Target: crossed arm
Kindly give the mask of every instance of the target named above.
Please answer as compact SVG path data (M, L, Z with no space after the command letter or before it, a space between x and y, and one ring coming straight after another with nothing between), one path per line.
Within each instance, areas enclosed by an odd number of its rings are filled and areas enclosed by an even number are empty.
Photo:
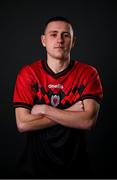
M16 108L15 112L16 114L16 118L17 126L20 132L30 131L47 128L55 125L60 124L67 127L78 128L83 129L87 129L91 127L95 122L97 118L99 110L99 105L95 100L91 99L85 99L87 100L80 101L71 106L71 107L64 110L60 110L60 109L43 104L44 105L34 105L31 111L27 109L23 108Z

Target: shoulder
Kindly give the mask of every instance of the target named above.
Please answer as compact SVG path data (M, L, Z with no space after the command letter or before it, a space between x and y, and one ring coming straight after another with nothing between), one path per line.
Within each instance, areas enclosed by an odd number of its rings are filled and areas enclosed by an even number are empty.
M36 67L40 68L38 67L42 66L42 61L44 60L39 59L32 62L32 63L28 65L28 66L32 68Z
M76 69L83 71L89 73L87 72L92 73L97 73L97 71L96 67L93 66L89 64L78 61L80 60L75 60L74 65Z
M23 74L22 75L30 73L34 71L38 68L38 69L41 68L42 64L42 60L35 60L35 61L29 64L26 64L21 67L18 73L19 75Z

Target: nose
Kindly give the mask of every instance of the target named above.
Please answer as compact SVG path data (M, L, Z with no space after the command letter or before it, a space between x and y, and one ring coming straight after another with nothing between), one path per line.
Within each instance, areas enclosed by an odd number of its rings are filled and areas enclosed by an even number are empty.
M64 41L63 36L62 34L58 34L57 38L57 42L62 43Z

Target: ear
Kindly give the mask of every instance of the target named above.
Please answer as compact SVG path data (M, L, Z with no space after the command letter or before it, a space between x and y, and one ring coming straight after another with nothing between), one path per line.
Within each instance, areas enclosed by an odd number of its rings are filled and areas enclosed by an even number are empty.
M73 38L72 47L73 48L75 44L76 40L76 39L75 35Z
M41 42L44 47L46 46L45 43L45 35L41 35Z

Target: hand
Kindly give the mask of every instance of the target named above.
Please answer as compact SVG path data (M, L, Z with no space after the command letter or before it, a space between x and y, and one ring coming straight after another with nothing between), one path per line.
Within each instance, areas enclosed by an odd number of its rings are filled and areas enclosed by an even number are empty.
M74 111L84 111L84 106L83 101L79 101L70 107L65 110Z
M41 105L35 105L32 107L31 114L36 115L41 115L45 114L47 106L48 105L43 104Z

